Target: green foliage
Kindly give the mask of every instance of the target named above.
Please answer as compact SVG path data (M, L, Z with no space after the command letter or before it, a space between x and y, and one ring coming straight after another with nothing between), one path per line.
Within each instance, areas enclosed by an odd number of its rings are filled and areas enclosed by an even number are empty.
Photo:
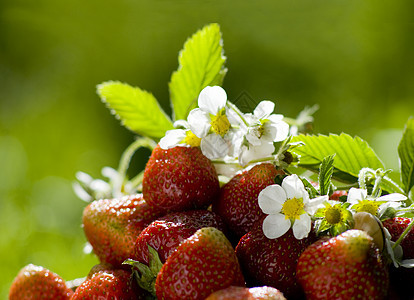
M317 172L319 166L325 157L335 154L334 169L332 176L336 180L353 183L357 181L358 173L362 168L367 167L374 169L384 168L382 163L373 150L365 141L358 137L353 138L349 135L343 133L339 135L333 134L327 135L300 135L292 138L292 142L302 142L306 145L292 149L295 154L300 155L299 166Z
M152 94L137 87L131 87L130 85L118 82L110 81L98 85L97 91L102 100L121 121L124 126L141 135L158 139L164 136L166 131L173 128L172 122L171 121L161 108L155 98Z
M221 85L227 70L224 66L225 60L219 24L211 24L200 30L187 40L179 54L179 69L172 74L169 85L173 115L173 120L186 119L189 111L197 106L197 98L203 87L215 85ZM124 83L109 81L98 85L97 91L102 100L125 127L140 135L157 139L163 137L166 131L173 128L172 121L162 109L153 95L148 92Z
M401 178L404 188L405 193L408 194L411 189L414 185L414 119L412 116L406 124L402 139L398 147L398 152L400 159Z
M319 168L319 184L320 194L323 195L329 195L331 188L332 184L331 179L333 173L334 167L334 160L335 154L334 154L324 158Z
M309 194L310 198L314 198L320 195L319 193L313 185L304 177L300 177L300 178L303 183L305 187L305 188Z
M174 120L185 119L190 111L197 106L197 98L201 90L207 86L221 85L227 70L224 65L226 59L223 53L223 49L220 28L218 24L211 24L198 31L190 38L186 42L179 55L179 68L172 75L169 87Z

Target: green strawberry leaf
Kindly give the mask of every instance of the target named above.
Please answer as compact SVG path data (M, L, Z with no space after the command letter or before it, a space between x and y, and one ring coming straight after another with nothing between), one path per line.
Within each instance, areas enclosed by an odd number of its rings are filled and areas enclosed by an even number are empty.
M173 125L170 119L162 109L156 99L152 94L137 87L133 87L124 83L113 81L108 81L97 86L97 92L103 101L115 116L121 120L122 125L140 135L158 139L164 136L166 131L173 128Z
M214 23L206 26L197 32L185 42L184 47L179 54L179 65L178 70L173 73L169 85L170 94L174 120L186 119L189 112L197 106L197 98L202 89L210 85L221 85L227 70L224 66L226 58L223 54L222 38L219 25Z
M403 136L398 147L398 152L400 160L401 179L404 187L404 191L407 195L411 189L414 185L414 119L412 116L407 122L404 131Z
M332 185L331 178L333 174L334 166L334 160L335 154L334 154L324 158L319 168L319 184L320 194L323 195L329 195L330 190Z
M300 178L304 185L306 190L307 190L310 198L315 198L320 195L314 186L304 177L300 177Z
M365 141L358 137L353 138L347 134L343 133L339 135L333 134L327 135L299 135L292 138L292 142L302 142L306 145L292 149L292 152L300 156L300 158L298 166L318 173L318 168L325 157L335 154L335 160L333 164L334 168L332 176L336 180L348 183L353 183L357 182L359 171L366 166L373 169L384 168L383 164L372 149Z

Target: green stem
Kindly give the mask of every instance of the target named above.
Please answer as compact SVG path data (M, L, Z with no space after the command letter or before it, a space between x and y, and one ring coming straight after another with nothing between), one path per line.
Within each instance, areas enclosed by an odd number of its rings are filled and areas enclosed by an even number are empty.
M387 176L384 176L382 180L384 188L390 188L392 191L393 192L399 193L404 195L405 194L402 188L395 182Z
M236 162L227 162L223 160L212 160L210 161L214 164L219 164L234 165L238 166L240 165Z
M144 171L141 171L141 172L131 179L130 182L134 188L138 189L138 187L142 184L144 175Z
M297 120L292 118L287 117L283 117L283 121L284 121L291 126L293 125L297 126L301 124L298 124Z
M375 174L375 180L373 188L371 195L376 198L377 198L380 196L381 192L381 182L385 174L384 173L382 170L377 170Z
M122 178L122 182L124 182L126 177L126 173L133 155L139 148L144 147L148 148L148 149L152 150L155 148L156 144L152 139L145 137L140 137L130 144L123 153L121 157L120 162L118 169L118 173L121 177Z
M359 185L356 183L352 183L354 184L344 185L336 187L336 190L348 190L353 187L357 187Z
M375 172L373 169L369 168L362 168L359 173L358 176L358 183L360 188L363 189L367 189L366 180L367 182L368 178L369 173L372 177L375 173Z
M238 108L233 104L229 101L227 101L227 106L235 112L243 122L246 126L250 126L249 125Z
M414 225L414 219L413 219L404 231L400 236L393 246L392 245L392 249L394 249L401 243L404 238L412 228Z

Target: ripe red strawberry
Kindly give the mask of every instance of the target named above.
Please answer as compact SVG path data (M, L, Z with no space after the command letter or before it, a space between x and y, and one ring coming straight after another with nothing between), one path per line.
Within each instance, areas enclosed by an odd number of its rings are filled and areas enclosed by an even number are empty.
M132 195L116 199L111 199L97 200L91 203L84 209L83 216L83 226L86 237L92 246L94 252L102 263L107 263L115 265L121 265L124 260L131 257L134 249L135 240L142 230L157 217L161 215L160 211L149 206L144 200L141 195Z
M172 300L175 299L204 299L215 291L231 286L244 286L244 279L240 267L233 249L230 243L221 231L212 227L207 227L199 230L193 235L184 241L178 246L177 250L170 255L166 262L162 267L156 279L155 285L156 295L158 299Z
M148 265L148 245L156 250L162 263L164 263L173 251L175 251L180 243L194 234L199 229L206 227L214 227L222 231L225 231L225 225L219 216L211 211L203 210L194 210L196 211L177 212L171 213L152 222L148 227L144 229L138 237L135 244L135 250L133 259Z
M238 287L232 286L227 288L217 291L211 294L206 300L232 300L236 299L241 300L287 300L280 291L272 287L266 287L268 286L260 287L249 288L243 287Z
M336 192L335 190L329 198L331 200L338 200L338 201L342 198L340 197L345 197L345 199L348 194L349 193L345 190L337 190Z
M390 271L390 285L396 296L394 297L397 299L414 299L414 291L412 288L412 283L414 280L414 269L402 267L396 268L391 264ZM391 236L391 241L397 241L398 239L408 226L411 223L412 219L403 217L395 217L395 218L384 220L383 225L389 232ZM414 259L414 229L411 229L403 239L400 244L403 249L403 259Z
M316 240L315 235L311 232L308 237L300 240L295 238L291 229L282 236L276 239L268 239L263 233L261 220L255 224L252 230L241 238L236 248L236 254L240 263L247 282L248 286L257 286L264 285L274 287L281 291L289 299L295 299L301 297L303 294L296 279L296 267L299 256L304 250Z
M397 241L398 239L411 222L413 220L409 218L399 217L388 219L383 222L383 226L388 230L391 236L391 241ZM413 227L403 239L400 245L403 249L403 259L410 259L414 258L414 229Z
M218 196L219 190L219 185L218 176L212 163L208 158L204 156L199 148L195 147L176 147L166 150L162 149L158 145L153 151L148 161L144 172L143 185L143 191L144 197L149 205L168 211L178 211L205 208Z
M226 184L221 188L220 197L213 204L213 211L220 215L230 230L236 234L239 238L248 232L252 227L254 223L264 216L258 204L258 194L267 186L275 183L275 176L284 174L284 172L275 168L275 166L269 163L263 163L255 166L249 170L235 176Z
M20 271L12 283L9 292L9 300L26 300L47 299L68 300L72 298L73 291L67 287L64 280L58 275L40 266L37 266L30 264L20 270Z
M382 258L378 249L373 242L373 239L366 232L359 230L349 230L337 236L326 240L318 241L307 248L302 254L299 259L297 267L297 278L305 292L307 299L382 299L386 298L389 283L389 279L387 267Z
M88 277L76 290L71 299L72 300L81 300L112 299L122 300L145 299L146 293L141 289L139 287L134 279L130 270L123 269L107 268L104 266L95 266L95 270Z

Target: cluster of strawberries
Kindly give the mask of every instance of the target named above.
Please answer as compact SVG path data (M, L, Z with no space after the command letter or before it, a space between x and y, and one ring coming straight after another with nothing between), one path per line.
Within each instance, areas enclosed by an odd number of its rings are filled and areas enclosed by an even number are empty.
M397 299L414 296L409 285L401 279L412 280L414 275L411 269L394 268L384 257L378 245L367 232L357 229L348 230L334 237L319 237L312 231L304 239L296 239L291 228L281 237L270 239L264 235L262 227L265 216L258 203L258 195L266 187L281 181L287 174L270 163L258 164L249 169L239 173L221 187L214 167L210 160L203 155L198 147L176 147L166 150L156 146L146 166L143 182L143 193L114 199L95 200L86 207L83 214L83 226L85 234L101 264L93 267L85 279L70 288L59 276L44 268L30 265L22 269L11 285L9 299L211 299L363 299ZM410 219L394 218L383 222L395 241L407 227ZM414 230L407 235L401 244L406 258L414 258Z

